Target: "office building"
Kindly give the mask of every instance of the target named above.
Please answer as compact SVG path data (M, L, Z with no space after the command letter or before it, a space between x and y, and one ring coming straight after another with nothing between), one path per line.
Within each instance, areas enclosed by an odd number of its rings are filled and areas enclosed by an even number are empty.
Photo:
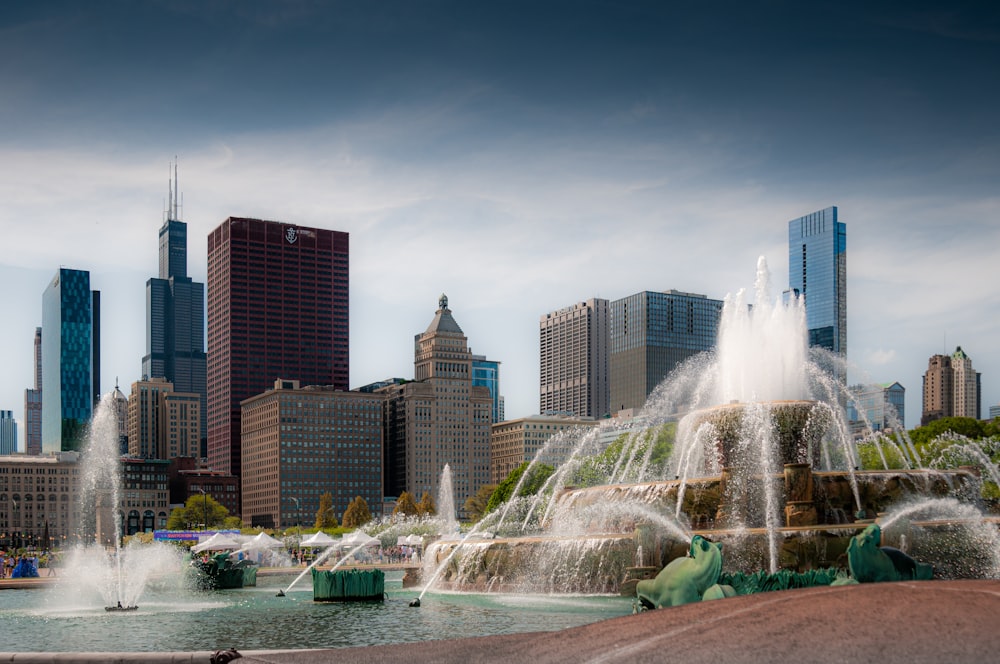
M30 455L38 455L42 453L42 338L42 329L37 326L34 337L34 387L25 390L24 420L24 428L25 452Z
M1000 418L1000 404L995 405L991 405L989 408L989 419L991 420L995 419Z
M960 347L951 355L933 355L928 362L928 368L923 377L923 408L921 420L921 427L934 420L946 417L965 417L978 419L981 411L981 375L973 369L971 359Z
M556 467L568 459L582 427L596 427L599 420L561 415L533 415L526 417L493 424L491 428L490 453L491 483L498 484L525 461L532 461L540 451L539 462Z
M161 378L133 382L128 402L127 426L128 455L133 458L170 460L180 457L198 457L200 452L201 395L175 391L173 384Z
M0 544L0 549L5 551L30 546L49 549L77 542L80 493L79 453L71 451L40 456L20 455L0 455Z
M540 319L540 413L564 413L582 417L603 417L610 414L609 354L610 350L609 302L603 299L593 298L544 315Z
M100 292L90 290L90 272L61 268L43 293L42 376L45 392L42 402L42 450L46 453L80 449L84 442L85 428L92 416L94 405L100 396Z
M838 209L834 206L804 216L788 222L789 254L789 288L804 298L809 339L809 345L823 348L843 357L847 355L847 319L846 224L838 221Z
M150 533L158 529L165 529L170 512L169 493L169 462L161 459L138 459L125 457L120 460L122 468L122 493L120 503L120 512L123 518L122 531L123 535L133 535L139 532Z
M9 455L17 453L18 449L18 432L17 423L13 416L13 412L9 410L0 410L0 455Z
M894 431L905 430L905 388L898 382L890 383L865 385L859 384L848 388L852 398L848 403L847 412L851 432L857 434L872 431Z
M609 367L611 412L642 409L652 391L682 362L699 353L711 350L715 347L723 302L703 295L669 290L662 292L645 291L610 302L610 344Z
M489 390L492 405L491 422L495 423L503 419L503 398L500 393L499 380L499 368L500 362L489 360L484 356L478 355L473 355L471 368L472 374L472 385L485 387Z
M397 497L405 490L419 500L426 491L437 500L442 471L447 463L450 467L455 504L460 518L465 518L464 505L467 498L475 495L481 485L490 483L490 434L492 399L488 388L472 384L472 355L467 338L452 315L446 295L441 295L433 321L423 333L415 335L414 382L381 388L387 399L385 411L385 495Z
M205 285L192 280L187 274L187 224L178 220L179 214L176 171L175 164L173 184L169 191L169 202L165 220L159 231L159 276L146 282L146 353L142 359L142 379L162 378L172 384L176 393L193 393L199 396L201 414L207 411L205 332ZM199 455L205 455L207 444L207 424L202 417L199 434Z
M333 498L333 515L340 521L348 505L360 495L374 512L382 499L382 441L383 431L382 408L385 397L382 393L346 392L323 386L300 386L299 382L278 379L271 390L242 401L242 515L244 522L254 527L274 528L314 524L322 494L329 492Z
M270 389L277 378L299 381L303 385L321 385L347 391L349 378L348 317L348 234L271 221L231 217L210 233L208 240L208 457L211 468L237 475L241 472L240 423L240 402Z

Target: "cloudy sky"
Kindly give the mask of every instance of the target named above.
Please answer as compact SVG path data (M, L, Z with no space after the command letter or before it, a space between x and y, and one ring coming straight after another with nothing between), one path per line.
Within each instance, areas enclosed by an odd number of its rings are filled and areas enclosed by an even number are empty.
M170 0L166 1L93 0L84 2L5 2L0 8L0 347L0 407L23 419L23 390L32 384L32 341L45 287L59 266L88 270L102 296L103 390L139 379L144 342L144 282L157 273L157 237L167 194L168 165L177 155L192 277L205 281L207 234L229 216L248 216L348 231L351 256L351 385L393 376L412 377L412 336L426 328L444 292L474 351L500 362L508 418L538 411L538 319L548 312L594 296L614 299L644 290L678 289L719 298L752 285L757 256L766 256L777 285L787 284L787 221L834 204L848 228L848 341L853 381L901 382L907 390L906 424L915 427L920 417L921 381L929 356L963 347L982 376L983 412L1000 401L1000 354L995 326L1000 317L1000 15L982 3L743 2L528 1L480 2L402 0L393 2Z

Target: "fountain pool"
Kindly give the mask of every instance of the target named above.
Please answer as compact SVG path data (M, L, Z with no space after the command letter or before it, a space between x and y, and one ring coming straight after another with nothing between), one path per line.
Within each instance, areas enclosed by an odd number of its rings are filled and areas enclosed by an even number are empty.
M380 603L313 603L311 584L301 584L280 599L275 592L290 582L293 572L277 576L260 575L257 588L196 593L158 584L153 578L137 612L126 614L106 613L99 605L74 606L56 586L46 589L0 591L0 652L28 652L211 651L233 647L243 650L305 648L332 648L414 642L442 638L442 634L452 638L562 629L632 613L630 600L609 596L484 595L431 593L419 611L408 607L414 589L402 589L402 572L387 572L387 600Z

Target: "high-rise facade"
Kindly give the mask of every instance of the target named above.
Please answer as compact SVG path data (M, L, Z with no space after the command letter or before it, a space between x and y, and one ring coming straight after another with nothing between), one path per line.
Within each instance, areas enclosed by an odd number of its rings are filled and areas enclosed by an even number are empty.
M862 433L868 430L879 431L905 429L905 389L898 381L890 384L853 385L849 389L852 399L847 405L848 420L852 433Z
M934 420L946 417L966 417L978 419L981 408L981 375L973 369L971 359L960 347L951 355L933 355L928 362L928 368L923 377L923 409L921 419L921 427Z
M789 288L804 298L809 339L809 345L824 348L840 356L847 355L846 224L838 221L838 209L834 206L788 221L789 273Z
M349 379L348 233L270 221L230 217L208 236L208 432L208 458L211 468L237 475L241 473L240 422L240 402L269 389L277 378L296 380L303 385L327 385L347 391Z
M400 385L392 385L378 390L386 395L385 490L386 496L398 496L405 490L419 500L425 492L437 499L441 475L445 465L450 467L455 506L462 519L466 499L475 495L481 485L490 483L490 435L492 400L488 388L472 384L472 355L467 338L453 317L446 296L442 295L433 320L424 333L415 335L414 381Z
M583 417L602 417L610 413L609 353L610 349L609 300L593 298L544 315L540 318L539 329L540 367L540 413L563 413Z
M503 419L503 398L500 392L499 368L500 362L487 359L486 356L473 355L471 368L472 372L472 385L486 387L490 393L492 405L491 422L495 423Z
M13 416L13 411L7 410L0 410L0 455L8 455L17 453L17 442L18 436L17 427L17 423Z
M611 412L642 408L648 397L670 372L685 360L699 353L711 350L715 347L723 302L704 295L668 290L663 292L645 291L610 302L610 346L609 365Z
M84 428L91 418L94 405L100 396L100 292L90 290L90 272L61 268L43 294L42 374L45 393L42 405L42 448L45 453L79 449L83 442Z
M201 421L199 394L177 392L171 383L160 377L133 383L128 401L128 456L141 459L174 459L180 457L199 457Z
M583 427L596 427L599 421L590 417L583 418L560 415L534 415L523 418L496 423L491 426L491 483L498 484L523 463L532 460L542 451L539 462L557 466L566 461L572 452L575 441L575 437L562 433L568 430L577 430ZM553 436L561 436L554 441Z
M165 378L177 393L193 393L199 395L201 412L205 414L207 407L205 333L205 284L192 281L187 272L187 225L178 219L176 165L166 218L159 232L159 277L148 279L146 286L146 353L142 359L142 379ZM207 424L203 417L198 440L207 442ZM199 455L203 455L206 450L199 450Z
M38 455L42 453L42 347L42 329L37 326L34 337L34 387L25 390L25 411L24 416L25 434L25 452L30 455Z
M339 521L352 500L361 495L374 514L382 501L382 441L383 431L382 408L385 396L380 393L335 390L319 386L300 387L298 381L276 380L273 388L244 401L242 405L243 464L242 477L242 517L249 525L270 528L312 524L318 511L322 494L331 492L333 514Z

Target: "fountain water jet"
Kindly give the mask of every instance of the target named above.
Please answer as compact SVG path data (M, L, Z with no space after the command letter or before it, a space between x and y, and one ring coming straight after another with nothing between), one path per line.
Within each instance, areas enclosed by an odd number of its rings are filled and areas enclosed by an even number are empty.
M524 587L534 579L544 588L558 564L540 554L534 567L524 563L531 555L513 555L511 564L498 562L502 551L565 546L566 540L599 542L632 540L627 559L634 562L636 546L643 546L643 558L661 566L676 552L673 536L654 518L642 522L655 533L649 542L610 520L602 528L599 517L582 526L577 510L598 503L642 504L658 514L672 514L683 530L726 541L727 560L748 570L831 563L862 524L854 525L855 515L878 512L899 495L919 490L941 497L964 491L977 480L971 472L914 470L876 472L859 470L858 451L847 422L844 405L852 398L841 378L847 374L843 359L808 345L804 305L798 297L785 301L772 297L766 261L758 260L753 309L744 290L725 298L716 350L689 359L656 388L634 421L635 431L612 419L586 431L552 438L530 464L497 518L489 514L490 527L499 536L491 542L476 542L471 533L459 543L437 543L428 549L428 565L435 565L424 590L436 583L448 583L451 588ZM535 496L519 495L533 468L564 446L570 449ZM601 575L610 568L596 560L592 573ZM463 565L463 549L481 563ZM811 548L817 553L800 553L789 562L789 552ZM621 553L604 549L604 555L615 557ZM909 443L911 460L920 458ZM598 578L594 590L607 585ZM442 573L446 565L459 572ZM581 556L579 548L566 556Z
M57 590L61 596L84 597L95 592L102 598L104 607L136 607L151 578L156 575L181 579L181 555L171 546L157 543L146 545L135 543L122 548L122 481L117 414L113 393L107 393L98 403L89 427L87 444L81 456L80 532L83 543L70 549L57 583Z

